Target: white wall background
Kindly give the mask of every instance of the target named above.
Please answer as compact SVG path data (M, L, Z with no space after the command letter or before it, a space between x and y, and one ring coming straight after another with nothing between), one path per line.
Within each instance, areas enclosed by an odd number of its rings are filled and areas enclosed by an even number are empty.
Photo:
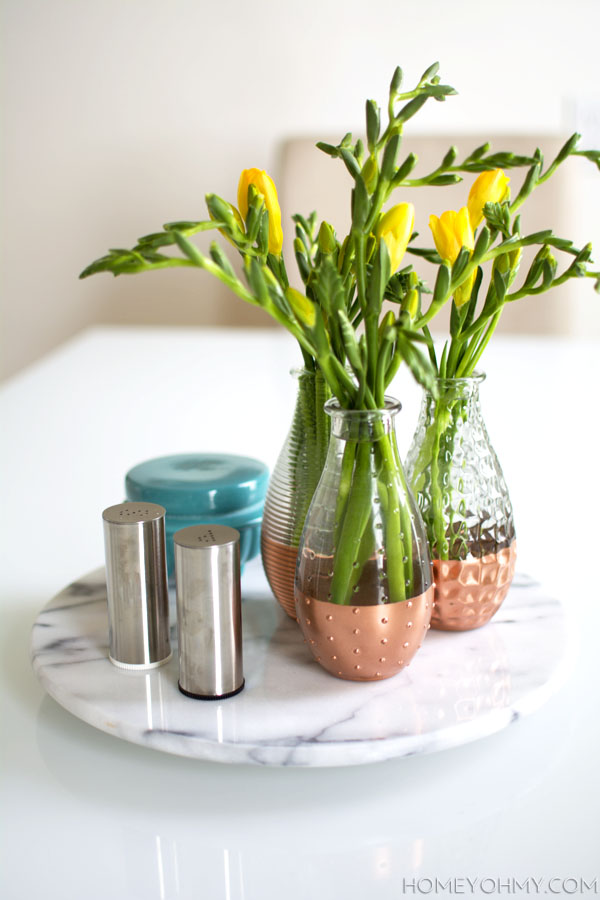
M600 3L596 0L505 0L501 5L470 0L410 2L399 0L299 0L290 4L279 0L169 0L4 0L2 7L2 279L3 371L9 374L92 322L124 322L268 324L262 315L216 289L208 277L191 270L115 279L105 275L78 283L76 274L109 246L132 246L136 237L176 218L204 218L203 196L209 189L234 200L239 170L255 165L276 173L279 141L291 135L336 134L361 127L365 97L384 101L394 65L401 63L411 83L431 61L440 60L443 79L458 88L459 96L441 104L431 104L418 116L420 132L568 133L575 128L574 100L578 99L578 116L598 135L594 119Z

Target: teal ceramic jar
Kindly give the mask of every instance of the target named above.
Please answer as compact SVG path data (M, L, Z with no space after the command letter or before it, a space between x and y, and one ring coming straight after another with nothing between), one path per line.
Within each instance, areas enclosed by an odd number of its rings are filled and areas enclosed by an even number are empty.
M170 578L174 573L173 536L177 530L196 524L217 524L231 526L240 532L240 557L242 565L260 553L260 533L264 501L269 475L267 467L260 461L252 458L233 455L213 454L180 454L152 459L135 466L126 474L125 487L127 500L158 503L166 508L165 526L167 549L167 565Z

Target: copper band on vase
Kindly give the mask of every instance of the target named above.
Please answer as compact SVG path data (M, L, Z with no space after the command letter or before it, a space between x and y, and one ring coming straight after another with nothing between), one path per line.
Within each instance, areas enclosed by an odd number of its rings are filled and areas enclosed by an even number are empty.
M312 654L324 669L336 677L356 681L375 681L391 677L408 665L421 645L429 627L435 590L432 585L422 594L407 600L393 603L355 606L341 605L296 594L296 611L299 624Z
M431 627L438 630L455 631L464 631L478 628L486 624L498 610L507 594L514 575L516 556L516 541L512 541L510 545L495 553L488 554L478 559L456 560L433 560L433 567L435 587L435 601L431 621Z
M263 528L261 536L261 550L263 565L271 588L280 605L287 614L295 620L296 616L294 597L294 580L298 551L298 547L286 545L267 536Z

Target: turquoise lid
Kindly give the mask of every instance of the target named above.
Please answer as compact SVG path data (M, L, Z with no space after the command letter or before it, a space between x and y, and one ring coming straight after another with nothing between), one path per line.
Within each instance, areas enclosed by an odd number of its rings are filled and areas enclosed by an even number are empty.
M132 468L126 475L125 486L127 499L158 503L166 508L168 516L193 516L196 521L202 521L200 517L225 514L262 503L266 492L269 473L265 464L253 458L233 455L196 453L167 456L146 461Z

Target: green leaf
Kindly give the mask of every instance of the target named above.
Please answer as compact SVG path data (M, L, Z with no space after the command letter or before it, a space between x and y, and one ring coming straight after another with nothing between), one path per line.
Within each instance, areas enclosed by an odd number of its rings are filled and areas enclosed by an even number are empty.
M344 311L341 308L337 310L337 315L345 351L349 362L358 377L364 377L361 355L359 347L354 330Z
M462 324L462 331L464 332L472 323L476 310L478 297L483 278L483 270L481 266L478 266L469 302L466 304L467 310L465 317Z
M429 262L435 265L439 265L442 261L442 259L434 248L423 248L413 247L410 243L407 247L407 252L413 255L424 258Z
M396 352L399 353L407 365L416 381L427 390L435 394L437 391L437 374L430 359L423 354L400 330L396 340Z
M342 279L335 265L329 257L324 257L317 268L314 273L313 287L320 304L329 316L333 311L344 308L345 304L345 293Z
M263 210L260 221L258 232L256 239L257 246L260 254L264 256L268 253L269 243L269 215L267 210Z
M493 269L493 279L494 289L499 306L504 300L507 288L506 282L500 271L496 268Z

